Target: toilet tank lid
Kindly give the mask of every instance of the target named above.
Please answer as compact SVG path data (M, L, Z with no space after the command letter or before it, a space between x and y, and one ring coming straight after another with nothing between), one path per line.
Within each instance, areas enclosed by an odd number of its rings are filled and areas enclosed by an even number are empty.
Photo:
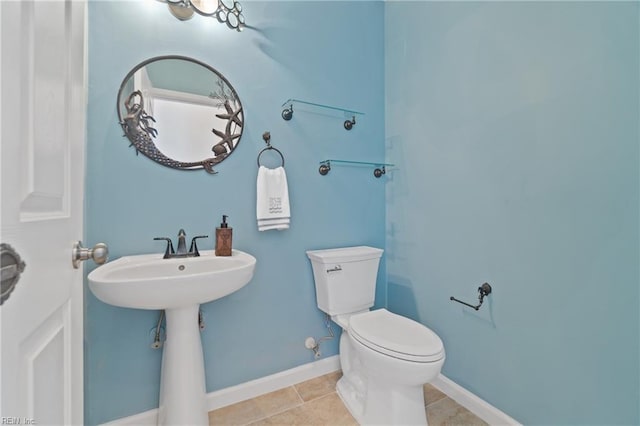
M341 262L352 262L380 258L384 250L382 249L366 246L357 246L353 247L348 247L318 250L310 250L306 252L307 256L313 261L316 261L325 264L329 264Z

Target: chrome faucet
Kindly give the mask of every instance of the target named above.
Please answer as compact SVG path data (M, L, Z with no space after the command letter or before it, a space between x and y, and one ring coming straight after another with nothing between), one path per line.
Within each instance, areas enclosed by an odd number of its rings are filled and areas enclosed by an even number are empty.
M155 237L154 240L160 240L167 241L167 244L163 259L175 258L192 257L199 257L200 255L197 247L196 240L200 238L208 238L208 235L200 235L192 238L191 245L189 251L187 251L186 246L186 234L184 229L180 229L178 235L178 244L177 251L174 251L173 243L171 239L167 237Z

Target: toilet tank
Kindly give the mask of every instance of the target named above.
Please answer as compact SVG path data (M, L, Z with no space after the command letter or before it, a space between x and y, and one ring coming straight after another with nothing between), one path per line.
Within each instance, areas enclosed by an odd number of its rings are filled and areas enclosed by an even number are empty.
M319 309L330 315L346 314L370 308L374 304L377 272L380 258L383 253L382 249L365 246L358 246L320 250L312 250L306 252L312 264L315 283L317 303Z

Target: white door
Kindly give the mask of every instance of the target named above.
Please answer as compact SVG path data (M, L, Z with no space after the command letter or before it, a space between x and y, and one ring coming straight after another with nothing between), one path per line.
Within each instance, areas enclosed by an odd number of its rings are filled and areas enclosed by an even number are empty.
M1 353L0 386L0 424L83 424L83 270L72 268L71 255L72 243L83 236L84 149L86 102L85 52L86 0L28 0L14 1L0 0L1 60L0 64L1 94L1 228L0 241L11 246L27 264L15 288L0 307Z

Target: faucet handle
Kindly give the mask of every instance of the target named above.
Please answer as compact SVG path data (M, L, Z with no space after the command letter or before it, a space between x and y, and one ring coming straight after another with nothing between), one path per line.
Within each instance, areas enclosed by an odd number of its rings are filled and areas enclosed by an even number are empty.
M165 237L155 237L154 240L158 240L167 241L167 245L164 256L162 257L165 259L171 257L169 256L175 253L171 238Z
M208 238L208 236L206 235L200 235L192 238L191 245L189 251L189 252L194 254L194 256L199 257L200 255L197 247L196 240L200 238Z

